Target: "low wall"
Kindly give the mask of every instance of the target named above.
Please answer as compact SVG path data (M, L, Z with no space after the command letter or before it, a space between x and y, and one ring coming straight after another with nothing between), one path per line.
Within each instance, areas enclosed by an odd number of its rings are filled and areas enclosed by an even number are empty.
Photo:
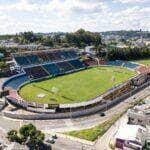
M34 120L38 120L55 119L70 118L74 118L87 115L93 114L99 111L104 111L111 108L112 107L119 103L123 101L127 98L130 97L130 96L135 94L146 87L150 85L150 81L146 83L136 89L132 90L131 92L127 93L120 97L111 101L106 104L96 106L89 109L85 109L78 111L72 112L72 111L64 113L56 113L48 114L44 113L29 115L21 114L17 114L13 112L9 112L7 111L3 112L4 116L11 118L17 119Z

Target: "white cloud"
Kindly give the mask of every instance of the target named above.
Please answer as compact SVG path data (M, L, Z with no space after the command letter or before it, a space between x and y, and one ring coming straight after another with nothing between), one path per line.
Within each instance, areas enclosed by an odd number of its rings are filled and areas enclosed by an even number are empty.
M0 6L0 10L5 10L5 11L9 10L9 11L11 10L16 11L14 10L25 11L56 11L62 11L60 12L68 11L75 7L85 10L87 10L94 9L98 7L99 9L103 10L107 8L107 5L100 1L94 1L96 2L84 0L67 0L63 1L59 0L52 0L48 3L39 4L35 3L30 3L30 1L28 0L20 0L19 2L15 3L14 3L3 5Z
M118 3L116 2L127 3L145 3L150 1L148 0L115 0L112 2Z
M148 21L149 23L150 18L149 13L150 15L150 7L145 8L141 8L137 6L136 6L129 8L121 11L113 15L112 14L112 18L111 20L113 24L121 28L133 29L137 29L141 28L146 30L150 30L150 27Z
M10 10L16 11L14 10L23 11L34 11L38 9L38 5L36 4L31 4L26 0L20 0L20 1L16 3L12 3L3 5L0 6L0 10L7 11L12 11Z
M40 3L32 2L32 4L30 0L21 0L15 3L8 3L0 5L0 34L7 33L16 33L16 32L32 30L35 32L40 32L63 31L72 31L76 30L80 28L85 28L86 30L97 31L109 30L132 29L137 29L141 28L146 30L150 30L149 19L150 21L150 7L142 7L137 5L137 4L133 7L129 7L126 9L122 10L117 7L115 11L112 9L111 4L105 1L99 0L52 0L47 3ZM128 2L132 0L122 0ZM120 1L116 0L114 1ZM137 1L139 0L134 0Z

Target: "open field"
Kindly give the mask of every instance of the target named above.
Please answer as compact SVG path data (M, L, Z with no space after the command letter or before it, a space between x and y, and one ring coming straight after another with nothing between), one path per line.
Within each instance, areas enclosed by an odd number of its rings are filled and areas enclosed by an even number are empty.
M98 68L93 68L82 71L75 73L58 77L56 78L45 80L46 81L35 82L28 84L21 88L19 92L20 94L25 100L30 101L35 101L39 103L75 103L80 102L87 101L98 96L114 86L115 85L119 84L126 81L130 78L134 76L135 76L136 72L130 71L124 68L110 67L96 67ZM41 99L37 96L40 95L38 94L43 95Z
M143 59L135 61L135 62L148 66L150 66L150 58L148 59Z

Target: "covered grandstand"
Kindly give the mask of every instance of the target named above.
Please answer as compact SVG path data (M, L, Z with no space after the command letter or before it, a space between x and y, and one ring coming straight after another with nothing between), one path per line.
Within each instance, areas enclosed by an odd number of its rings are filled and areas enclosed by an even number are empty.
M48 51L32 52L18 53L12 54L14 60L18 66L20 66L27 75L31 80L52 76L56 76L82 69L86 67L79 59L81 57L79 56L77 51L73 49L69 50L62 50Z
M47 51L49 50L36 52L31 51L22 53L16 53L12 54L12 56L17 64L19 65L17 66L23 66L21 67L28 66L41 64L48 63L52 63L62 61L75 59L79 58L78 52L74 49L64 50L64 49L62 50L53 50Z

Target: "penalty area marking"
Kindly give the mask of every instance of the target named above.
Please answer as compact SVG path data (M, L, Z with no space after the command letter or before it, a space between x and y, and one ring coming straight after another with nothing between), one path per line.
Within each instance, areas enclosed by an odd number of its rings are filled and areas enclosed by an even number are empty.
M46 95L47 94L41 93L36 96L39 98L44 98Z

